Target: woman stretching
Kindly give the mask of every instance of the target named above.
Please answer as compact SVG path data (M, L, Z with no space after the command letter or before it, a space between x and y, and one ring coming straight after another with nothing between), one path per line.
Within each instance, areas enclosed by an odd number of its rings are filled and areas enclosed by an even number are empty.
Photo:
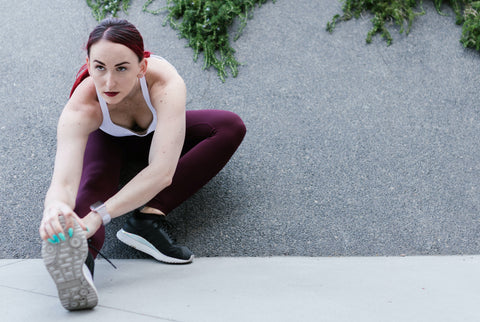
M93 263L105 240L105 226L113 219L134 210L133 214L117 234L119 240L166 263L191 263L194 254L186 247L174 244L166 228L165 216L203 186L224 167L243 139L246 129L241 119L234 113L218 110L185 111L186 91L184 82L172 65L162 58L144 51L143 39L137 29L126 20L106 19L91 32L87 45L87 61L78 74L67 103L58 121L56 158L51 184L46 196L43 217L39 230L42 241L42 255L47 269L55 282L62 305L69 310L93 308L98 302L97 292L93 283ZM144 168L119 190L121 167L132 161L143 162Z

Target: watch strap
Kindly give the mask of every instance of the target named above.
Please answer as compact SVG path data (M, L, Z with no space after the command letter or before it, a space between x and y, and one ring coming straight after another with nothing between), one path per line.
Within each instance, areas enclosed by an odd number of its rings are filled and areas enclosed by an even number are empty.
M111 217L109 213L108 213L106 209L106 205L103 202L99 201L90 206L91 211L92 211L100 215L102 219L103 225L105 226L111 221Z

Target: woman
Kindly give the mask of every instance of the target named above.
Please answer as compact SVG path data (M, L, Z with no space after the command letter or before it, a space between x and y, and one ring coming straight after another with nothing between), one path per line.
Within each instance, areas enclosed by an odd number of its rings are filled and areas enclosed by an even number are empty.
M235 113L217 110L185 111L186 97L185 84L173 66L163 59L144 51L142 36L134 26L125 20L107 18L91 32L87 45L87 61L79 73L72 89L70 98L59 119L57 131L57 151L51 184L46 196L44 213L39 230L42 241L42 255L47 269L56 283L62 305L69 310L93 308L99 300L92 280L94 259L105 240L105 226L111 219L136 210L116 236L123 242L167 263L191 263L193 255L188 248L173 243L166 229L165 216L204 185L224 167L245 136L245 125ZM119 180L122 166L131 161L144 163L145 167L119 190Z

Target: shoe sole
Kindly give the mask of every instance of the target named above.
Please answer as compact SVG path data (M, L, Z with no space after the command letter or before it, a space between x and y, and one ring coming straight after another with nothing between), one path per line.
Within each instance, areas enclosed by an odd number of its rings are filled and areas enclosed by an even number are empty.
M193 262L194 254L188 259L184 260L167 256L156 249L152 244L142 237L138 235L127 232L123 229L122 229L117 232L116 236L119 240L128 245L151 256L159 261L171 264L185 264Z
M45 241L42 242L42 257L47 270L56 284L60 301L63 307L71 311L75 310L90 309L96 306L98 302L98 295L88 268L84 264L88 254L88 246L85 234L77 222L74 222L73 233L73 237L66 236L66 240L55 244ZM64 219L61 215L59 218L61 224L66 232Z

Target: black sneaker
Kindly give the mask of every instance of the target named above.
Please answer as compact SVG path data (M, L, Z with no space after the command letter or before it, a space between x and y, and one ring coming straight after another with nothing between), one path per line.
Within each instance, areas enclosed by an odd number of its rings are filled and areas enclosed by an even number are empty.
M96 255L99 255L103 257L110 265L116 269L118 268L103 254L94 246L93 245L92 239L88 239L87 241L88 243L88 247L90 248L98 254ZM88 256L85 262L85 263L90 271L93 279L94 273L94 258L91 252L89 250L88 255Z
M98 298L97 291L93 283L92 275L93 271L93 261L88 264L92 265L92 273L86 264L89 252L85 234L77 222L74 222L73 237L65 236L66 240L55 244L45 241L42 242L42 257L45 265L56 285L59 298L63 307L71 311L75 310L90 309L96 306L98 302ZM60 222L65 231L65 225L64 218L60 216Z
M192 262L194 257L192 253L187 247L176 245L169 234L168 229L169 224L163 215L146 214L141 213L137 210L127 221L122 229L117 232L117 238L124 243L153 257L162 262L173 264L184 264Z
M94 266L95 264L93 256L89 250L87 256L87 257L85 261L85 264L89 270L91 274L93 281L94 273Z

